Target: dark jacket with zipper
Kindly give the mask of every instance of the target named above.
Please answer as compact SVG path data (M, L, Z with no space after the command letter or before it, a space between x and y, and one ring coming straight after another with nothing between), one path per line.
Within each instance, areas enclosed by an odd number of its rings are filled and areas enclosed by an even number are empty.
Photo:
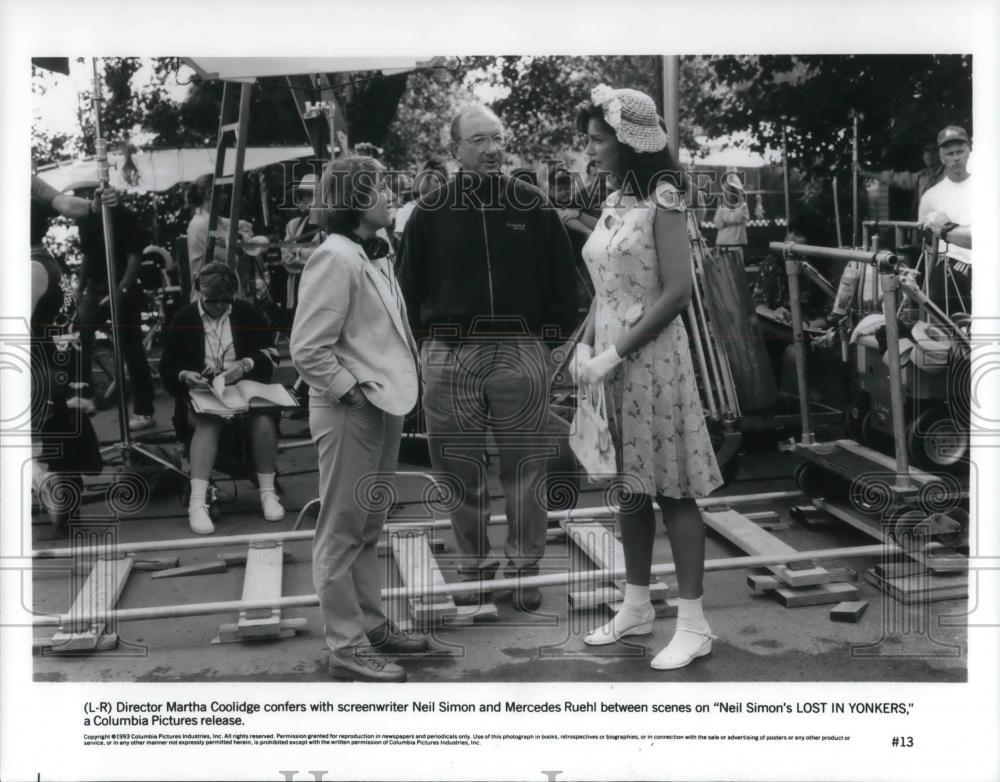
M552 344L569 339L578 322L575 267L572 245L557 213L540 188L502 175L474 179L461 171L448 185L424 196L405 226L398 277L408 310L411 328L417 341L429 336L436 326L458 326L461 336L514 336L527 332Z

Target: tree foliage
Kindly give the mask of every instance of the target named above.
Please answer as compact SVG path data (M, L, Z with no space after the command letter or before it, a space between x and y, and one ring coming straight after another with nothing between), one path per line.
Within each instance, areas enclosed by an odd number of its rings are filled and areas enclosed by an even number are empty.
M752 136L752 149L781 148L781 129L786 128L789 159L797 167L811 176L826 176L838 172L850 174L853 112L860 113L860 147L864 166L915 170L920 164L920 148L947 124L958 124L971 128L972 104L971 57L962 55L769 55L702 58L707 79L702 91L691 96L700 124L710 136L743 131Z

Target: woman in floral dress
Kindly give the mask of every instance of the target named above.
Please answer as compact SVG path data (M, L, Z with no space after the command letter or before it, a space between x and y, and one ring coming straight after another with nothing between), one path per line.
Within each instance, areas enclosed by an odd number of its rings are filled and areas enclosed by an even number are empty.
M581 108L577 126L588 135L587 155L612 176L617 189L609 196L600 220L582 252L596 290L590 319L576 350L575 370L581 383L606 385L610 425L615 438L618 464L627 492L621 503L620 524L626 564L625 603L612 620L584 638L588 645L610 644L625 636L651 634L654 612L648 596L655 522L652 500L659 504L674 556L678 581L678 621L673 639L650 663L657 669L680 668L711 651L712 634L701 609L705 527L694 498L708 495L723 483L708 434L681 314L689 302L693 285L680 170L667 147L667 136L650 97L638 91L600 86L593 90L591 102Z

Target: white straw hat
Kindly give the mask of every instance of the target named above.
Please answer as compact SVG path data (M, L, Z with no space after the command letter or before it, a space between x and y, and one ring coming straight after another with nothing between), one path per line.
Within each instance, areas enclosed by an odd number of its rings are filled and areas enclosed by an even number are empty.
M662 120L657 113L653 99L644 93L629 88L615 89L601 83L591 91L591 99L594 105L602 109L605 121L615 132L618 140L639 152L656 152L666 148L668 136Z

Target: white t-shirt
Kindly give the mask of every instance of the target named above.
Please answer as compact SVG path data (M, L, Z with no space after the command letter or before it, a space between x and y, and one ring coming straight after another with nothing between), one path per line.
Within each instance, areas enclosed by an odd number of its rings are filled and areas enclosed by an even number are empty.
M946 177L925 192L920 200L919 213L920 220L932 212L939 211L945 213L952 222L961 225L968 225L972 223L973 199L971 175L962 182L956 183ZM955 260L967 263L971 263L971 251L955 244L942 241L939 245L939 252L948 256Z

